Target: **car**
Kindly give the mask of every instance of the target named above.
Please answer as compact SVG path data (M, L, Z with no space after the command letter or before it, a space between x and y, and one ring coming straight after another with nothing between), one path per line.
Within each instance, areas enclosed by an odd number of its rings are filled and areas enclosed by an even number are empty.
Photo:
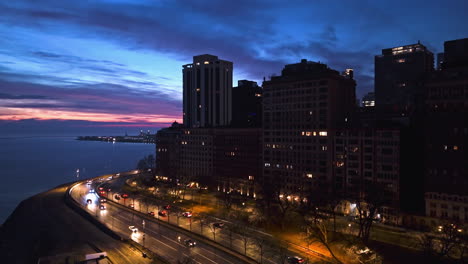
M89 193L95 193L95 190L94 189L90 189Z
M150 212L148 212L149 217L150 216L154 216L156 214L152 211Z
M120 200L120 196L116 194L114 197L116 200Z
M87 199L86 203L87 201L87 204L92 204L92 200L91 199Z
M294 257L288 257L288 263L293 264L297 264L304 263L304 259L301 258L297 256L292 256Z
M196 242L190 239L186 239L185 241L184 239L184 244L188 247L195 247L196 243Z
M166 210L168 210L172 207L170 205L166 205L162 207Z
M104 187L99 187L100 192L101 191L104 190Z
M125 193L121 195L123 199L124 197L124 199L128 198L128 194L125 194Z
M217 223L213 223L213 227L216 228L222 229L224 227L224 223L218 222Z
M100 207L100 210L106 210L106 206L104 205L100 205L99 209Z
M134 204L132 203L133 204L129 204L129 207L133 209L134 209Z
M100 191L101 196L102 195L105 195L107 193L104 191Z
M105 203L108 201L106 199L102 198L101 200L100 198L100 203Z
M91 185L92 183L92 181L90 179L88 182L87 180L87 185Z
M137 228L134 226L129 226L129 228L133 233L137 233L138 232L138 228Z
M159 210L158 215L163 216L165 216L163 217L167 216L167 211L163 210L164 211L160 211Z
M183 215L182 216L189 218L192 217L192 213L190 212L185 212L181 214Z

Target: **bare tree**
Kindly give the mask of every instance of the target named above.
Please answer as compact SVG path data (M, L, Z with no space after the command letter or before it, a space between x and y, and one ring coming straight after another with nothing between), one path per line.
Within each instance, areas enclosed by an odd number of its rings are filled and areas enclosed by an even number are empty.
M272 247L272 240L262 236L255 236L253 237L252 238L252 242L256 247L259 258L260 258L259 263L261 264L263 263L263 259L266 253L270 251Z
M383 184L374 183L366 187L359 195L356 199L356 206L358 213L358 218L359 230L358 237L360 237L364 243L368 242L370 235L371 227L376 217L378 212L386 202L385 195L386 190Z
M247 255L247 250L252 241L251 234L251 232L245 225L241 224L236 224L235 234L236 233L238 234L240 239L243 244L244 251L244 255L248 256Z
M337 242L336 237L336 233L328 231L328 220L322 219L317 220L319 221L312 220L306 221L306 224L304 232L306 240L309 245L315 242L318 242L326 248L336 263L343 264L343 262L338 258L333 249L332 246L333 243Z

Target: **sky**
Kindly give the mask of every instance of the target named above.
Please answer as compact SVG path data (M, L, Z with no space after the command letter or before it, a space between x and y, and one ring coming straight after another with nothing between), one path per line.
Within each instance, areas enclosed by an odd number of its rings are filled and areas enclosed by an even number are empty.
M355 71L358 98L373 90L374 58L385 48L421 42L434 53L443 52L443 41L468 37L468 1L399 1L378 1L292 0L288 1L262 0L212 1L204 0L111 0L77 1L51 0L31 1L21 0L9 1L1 0L0 6L0 133L64 131L71 132L104 131L135 131L165 127L175 121L182 122L182 65L191 63L193 55L212 54L234 63L234 87L241 78L260 82L274 74L279 75L285 64L295 63L304 58L313 61L319 61L338 71L352 67Z

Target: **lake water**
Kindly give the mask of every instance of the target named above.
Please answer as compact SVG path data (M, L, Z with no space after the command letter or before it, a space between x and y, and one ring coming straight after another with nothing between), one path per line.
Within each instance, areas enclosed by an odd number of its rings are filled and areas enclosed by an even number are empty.
M0 137L0 223L3 223L21 201L29 197L52 188L58 185L76 180L76 170L80 170L80 179L111 173L135 169L139 160L150 154L155 154L155 144L129 143L114 143L91 141L77 141L74 136L54 137L40 136L42 137Z

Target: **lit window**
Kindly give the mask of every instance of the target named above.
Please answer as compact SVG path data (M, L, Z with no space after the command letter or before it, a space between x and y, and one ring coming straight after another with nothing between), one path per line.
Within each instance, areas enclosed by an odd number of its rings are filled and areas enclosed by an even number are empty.
M272 165L269 163L265 163L264 167L265 166L266 167L270 167Z
M196 91L199 92L200 92L201 89L200 88L196 88Z
M262 95L258 93L256 93L255 96L257 97L261 97Z
M325 131L320 131L319 134L319 136L327 136L327 132Z
M199 105L199 109L200 108L203 106Z
M249 180L254 180L254 176L249 176Z
M305 175L309 178L313 178L313 174L312 173L308 173Z
M313 135L314 136L318 135L317 134L314 130Z
M204 64L209 64L209 61L205 61Z
M302 130L301 135L304 136L305 134L304 130L303 132Z
M396 63L404 63L406 60L403 58L395 60L398 62Z
M328 149L327 146L322 146L322 150L325 151Z
M197 61L196 65L200 65L199 61L198 63Z
M454 145L456 146L453 146L453 150L456 150L454 151L458 150L458 146Z
M204 146L205 144L205 142L203 142L200 144Z
M311 132L309 131L308 130L305 134L307 135L305 136L311 136ZM315 132L314 131L314 133L315 133Z
M444 145L444 150L448 150L448 146L446 145Z

